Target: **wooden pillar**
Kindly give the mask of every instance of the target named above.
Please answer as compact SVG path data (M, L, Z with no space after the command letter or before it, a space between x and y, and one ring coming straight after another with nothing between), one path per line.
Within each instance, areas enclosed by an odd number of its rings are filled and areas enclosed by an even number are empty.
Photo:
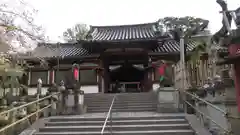
M144 64L145 71L144 72L144 79L143 83L144 81L143 86L144 84L143 88L144 87L143 91L146 91L144 92L151 90L152 88L152 81L153 83L152 78L152 71L151 73L152 69L147 68L148 66L148 64Z
M98 92L101 93L101 83L102 79L101 74L100 72L102 71L98 68L99 69L96 69L97 82L98 88Z
M55 71L53 67L52 66L48 72L48 84L53 84L55 81ZM56 83L58 83L57 81Z
M99 91L100 93L104 93L104 88L105 90L104 83L104 75L105 77L104 72L104 65L102 60L100 60L99 65L100 69L98 70L99 82L98 81Z
M104 88L104 92L108 92L109 88L110 77L108 76L110 76L109 65L107 61L104 61L103 65L104 63L104 67L103 71L104 71L103 75L104 81L103 79Z
M152 68L148 70L148 79L149 89L147 90L152 90L153 88L153 79L152 81L153 68Z

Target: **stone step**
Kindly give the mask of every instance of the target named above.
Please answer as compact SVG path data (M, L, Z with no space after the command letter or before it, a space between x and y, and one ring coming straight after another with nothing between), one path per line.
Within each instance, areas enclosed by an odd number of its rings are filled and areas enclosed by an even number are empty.
M121 101L117 100L119 101L114 101L114 104L121 104L136 103L144 103L142 104L147 103L156 103L156 101L150 100L133 100L129 101L131 100L125 100ZM110 104L113 102L111 101L107 101L99 100L95 100L93 101L84 101L85 104L98 104L96 103L101 104Z
M153 96L156 94L150 93L120 93L116 94L97 94L93 95L95 94L90 95L88 94L84 94L84 97L112 97L116 96L121 97L128 97L133 96L131 97L145 96Z
M149 102L145 102L143 103L114 103L113 106L158 106L156 105L158 104ZM99 106L104 107L110 107L110 104L101 104L95 103L97 104L86 104L87 107L101 107Z
M112 130L115 131L132 131L139 130L137 131L152 130L168 130L173 129L177 130L182 129L190 129L190 128L189 124L151 124L153 125L149 124L151 125L112 125ZM53 126L41 128L38 130L41 132L57 132L55 131L64 132L74 132L91 131L101 131L101 130L103 126L103 122L101 125L95 126ZM105 127L106 132L107 131L110 131L111 127L109 125Z
M118 95L115 97L120 98L140 98L140 97L144 98L155 97L154 95L133 95L130 94L126 95Z
M155 105L141 105L143 106L139 105L120 105L122 106L117 105L113 105L112 109L125 109L140 108L157 108L157 106ZM108 109L111 107L105 106L107 107L101 106L87 106L87 109Z
M119 102L117 103L125 102L123 103L132 102L156 102L156 100L150 99L132 99L126 100L128 99L123 99L121 100L117 99L113 102ZM112 102L112 98L111 100L100 100L95 99L91 100L83 100L88 103L95 102L106 102L111 103Z
M148 112L157 111L157 108L153 107L149 107L147 108L126 108L116 109L112 109L112 112ZM110 110L108 109L87 109L87 112L90 113L104 112L108 112Z
M116 117L114 112L112 120L114 121L121 120L160 120L165 119L163 120L176 119L185 119L185 115L183 114L168 114L152 116L153 115L148 115L144 114L143 116L135 115L134 116L135 112L130 118L129 114L125 114L127 115L123 117ZM51 122L63 122L80 121L105 121L107 113L102 117L87 117L71 116L65 116L57 117L53 117L48 121Z
M148 103L150 102L146 103L147 102L143 103L119 103L113 104L114 107L118 107L133 106L140 106L138 107L145 106L155 106L156 108L157 104L155 103ZM108 107L108 108L112 105L110 104L105 103L107 104L105 104L101 103L103 104L95 103L90 104L92 103L86 103L85 106L90 107ZM164 107L167 108L169 107Z
M146 100L139 100L131 101L125 100L123 101L117 101L113 103L117 104L121 104L136 103L154 103L154 101L150 100L144 101ZM107 101L103 101L99 100L100 101L94 100L96 101L84 101L84 103L89 104L98 104L96 103L101 104L111 104L112 100L111 102Z
M151 93L151 94L142 93L138 94L134 94L130 93L131 94L127 93L128 94L123 93L121 94L112 94L108 95L110 94L95 95L89 95L87 94L86 96L86 94L83 96L88 98L89 97L115 97L113 96L122 97L141 97L139 96L145 97L149 96L153 96L156 95Z
M188 122L184 119L161 119L157 120L153 119L147 120L143 120L139 119L141 120L114 120L112 121L112 125L139 125L144 124L142 125L153 124L187 124ZM101 120L103 121L74 121L58 122L47 122L46 121L45 126L83 126L81 125L88 126L95 126L103 124L105 121ZM111 122L109 121L106 123L108 124Z
M156 97L157 96L149 95L138 95L137 96L135 95L136 96L132 95L125 96L117 95L116 98L123 99L132 99L137 98L135 99L143 98L147 98L145 99L152 98ZM86 99L112 99L115 97L113 96L87 96L89 97L85 96L83 97Z
M155 98L153 97L127 97L129 98L125 97L117 97L116 100L152 100ZM86 100L111 100L114 98L104 98L94 97L96 98L92 97L90 98L83 98Z
M173 130L155 130L141 131L135 130L137 131L115 131L114 133L108 132L110 131L105 131L104 134L107 135L112 135L110 134L119 135L194 135L195 133L191 130L177 130L171 129ZM95 132L89 131L91 132L47 132L35 133L35 135L99 135L101 131Z
M140 93L86 93L85 96L115 96L116 95L121 96L125 96L134 95L132 96L137 95L152 95L155 93L149 92L142 92Z

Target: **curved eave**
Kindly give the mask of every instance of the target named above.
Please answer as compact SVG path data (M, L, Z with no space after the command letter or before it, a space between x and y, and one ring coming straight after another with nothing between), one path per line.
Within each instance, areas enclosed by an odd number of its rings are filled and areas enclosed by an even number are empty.
M74 56L58 57L52 57L42 58L43 60L48 61L54 61L58 59L61 60L74 60L72 59L77 60L86 60L97 59L101 56L98 54L93 54L95 55L81 56ZM23 58L21 59L23 59L29 63L40 63L40 59L39 59L35 57L30 57L26 58L27 57Z
M240 60L240 53L239 55L229 56L225 58L223 59L225 60L219 61L218 60L217 65L222 66L220 65L230 64L234 64Z
M148 55L151 56L164 56L175 55L173 56L177 55L180 55L180 52L149 52Z

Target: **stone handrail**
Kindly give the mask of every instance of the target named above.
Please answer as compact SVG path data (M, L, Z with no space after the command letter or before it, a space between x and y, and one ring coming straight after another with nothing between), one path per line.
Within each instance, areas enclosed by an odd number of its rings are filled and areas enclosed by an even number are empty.
M199 118L200 122L204 122L201 124L204 124L206 122L211 122L217 126L223 133L227 134L231 133L231 129L226 128L222 123L219 123L219 121L215 119L209 114L200 108L198 107L199 103L205 104L206 105L210 108L211 108L217 112L220 112L217 114L221 114L223 120L224 117L228 117L228 115L226 111L213 104L212 103L207 101L192 93L185 91L180 91L173 88L170 90L166 90L160 89L157 91L158 105L160 112L164 110L165 111L168 109L170 109L170 111L175 110L172 108L176 108L179 111L183 111L188 114L192 114ZM204 127L206 126L205 124Z
M36 119L37 121L39 117L39 113L44 111L45 110L49 108L53 105L54 101L52 99L53 96L61 94L59 92L57 93L55 93L51 95L44 97L40 99L39 98L35 101L27 103L23 105L16 107L13 108L2 112L0 112L0 116L5 116L10 113L12 113L21 109L25 109L25 108L35 104L38 104L35 112L33 112L22 118L13 122L10 122L12 123L5 126L0 129L0 133L1 133L14 126L17 124L22 122L35 115L36 115ZM51 102L50 104L45 106L46 107L40 108L38 107L39 103L45 100L50 100Z

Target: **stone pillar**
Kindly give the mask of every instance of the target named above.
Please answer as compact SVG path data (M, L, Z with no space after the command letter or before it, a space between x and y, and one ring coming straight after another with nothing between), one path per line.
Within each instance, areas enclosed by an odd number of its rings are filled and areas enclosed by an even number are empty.
M74 91L76 96L75 97L77 102L75 104L75 109L76 107L75 113L80 114L82 114L86 112L86 111L84 107L84 91L80 90L76 90Z
M68 93L68 92L65 86L64 87L64 82L62 81L60 87L59 88L60 94L61 92L60 97L60 102L59 107L58 111L59 109L59 114L64 114L64 113L66 109L66 100Z

